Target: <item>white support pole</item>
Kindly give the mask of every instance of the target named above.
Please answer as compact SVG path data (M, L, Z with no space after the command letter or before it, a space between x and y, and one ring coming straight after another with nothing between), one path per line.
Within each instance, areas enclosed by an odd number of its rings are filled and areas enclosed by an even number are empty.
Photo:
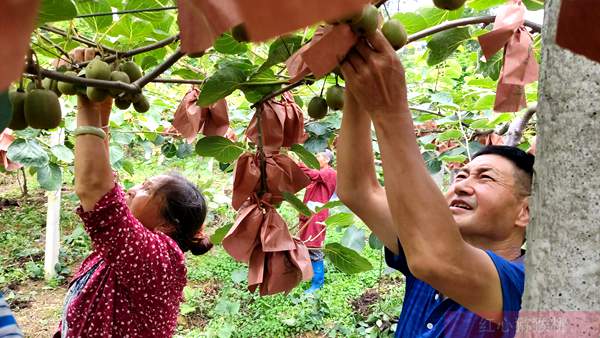
M46 192L47 198L46 238L45 249L44 270L46 279L52 279L56 274L55 266L58 262L60 243L60 220L61 198L61 188L55 191L50 191ZM61 128L50 134L50 146L64 144L64 130Z

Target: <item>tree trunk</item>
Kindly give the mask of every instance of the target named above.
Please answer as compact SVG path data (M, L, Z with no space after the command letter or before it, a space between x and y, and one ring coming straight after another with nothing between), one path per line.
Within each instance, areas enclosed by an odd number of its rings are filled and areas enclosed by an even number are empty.
M532 200L532 218L527 231L526 283L518 328L520 336L533 337L600 337L600 156L598 152L600 148L600 64L561 48L554 44L560 4L560 0L546 0L543 36L543 48L539 87L537 153Z

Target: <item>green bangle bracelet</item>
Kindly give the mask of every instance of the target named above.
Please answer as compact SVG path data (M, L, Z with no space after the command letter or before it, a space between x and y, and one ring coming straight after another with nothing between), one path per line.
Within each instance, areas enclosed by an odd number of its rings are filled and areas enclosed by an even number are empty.
M80 126L75 129L73 134L76 136L88 134L97 136L102 139L106 139L106 133L100 128L92 126Z

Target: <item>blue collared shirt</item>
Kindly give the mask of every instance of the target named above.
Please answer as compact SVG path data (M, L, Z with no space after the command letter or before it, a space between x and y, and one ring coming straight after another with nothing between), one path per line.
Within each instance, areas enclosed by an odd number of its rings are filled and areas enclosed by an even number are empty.
M494 263L499 275L502 289L503 307L504 315L502 327L479 316L450 299L446 298L428 284L416 278L410 272L402 249L400 255L395 255L386 248L385 250L386 262L389 266L402 272L406 278L406 287L402 311L397 326L395 337L409 338L418 337L497 337L506 338L515 336L518 313L521 307L521 300L524 290L524 267L523 256L514 261L509 261L489 251L485 251Z

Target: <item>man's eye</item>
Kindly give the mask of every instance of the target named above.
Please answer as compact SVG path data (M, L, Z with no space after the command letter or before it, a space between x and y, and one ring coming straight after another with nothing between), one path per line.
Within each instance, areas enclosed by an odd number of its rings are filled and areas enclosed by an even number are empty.
M461 180L466 178L466 175L462 174L457 175L455 176L455 180Z
M487 180L492 180L494 179L490 176L486 175L481 175L481 178Z

